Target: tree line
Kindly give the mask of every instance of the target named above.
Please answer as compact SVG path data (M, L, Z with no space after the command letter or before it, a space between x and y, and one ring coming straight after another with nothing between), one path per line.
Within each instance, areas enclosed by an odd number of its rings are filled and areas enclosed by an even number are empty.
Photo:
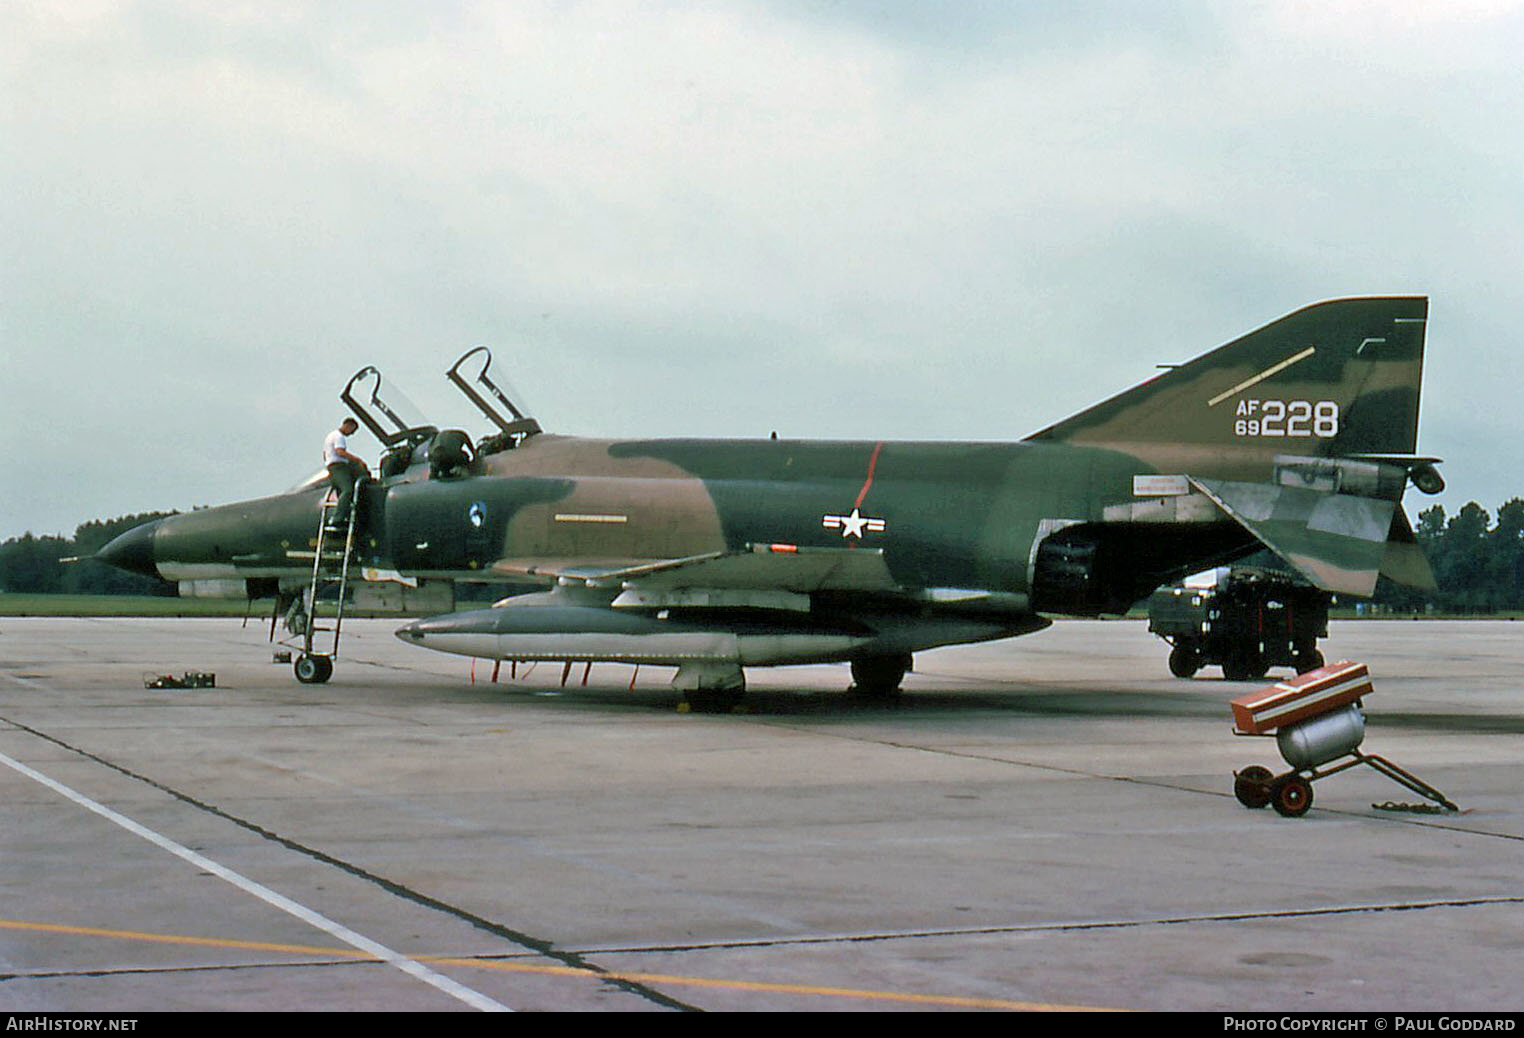
M1496 521L1475 501L1467 503L1455 516L1449 516L1439 504L1420 512L1413 533L1434 571L1439 590L1425 593L1383 581L1377 588L1376 601L1397 611L1481 614L1524 610L1524 499L1514 498L1499 507Z
M1417 591L1381 580L1374 600L1396 611L1480 614L1524 610L1524 499L1514 497L1498 509L1496 521L1476 502L1467 503L1456 515L1448 517L1443 506L1435 505L1420 513L1413 533L1434 571L1439 590L1432 592ZM176 595L175 583L128 573L89 560L89 556L116 536L140 524L177 512L150 512L82 523L71 538L26 534L0 543L0 592L101 594Z
M52 593L175 596L178 589L174 582L124 572L89 559L96 551L121 533L151 520L179 513L173 512L150 512L103 520L93 520L77 526L73 537L22 535L0 543L0 592L19 593Z

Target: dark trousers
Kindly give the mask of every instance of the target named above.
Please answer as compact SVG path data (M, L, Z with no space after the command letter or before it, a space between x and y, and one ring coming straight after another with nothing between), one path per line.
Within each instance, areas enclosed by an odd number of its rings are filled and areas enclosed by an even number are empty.
M347 461L338 461L327 465L330 483L339 493L337 504L333 512L331 521L337 524L348 523L353 505L358 478L355 464Z

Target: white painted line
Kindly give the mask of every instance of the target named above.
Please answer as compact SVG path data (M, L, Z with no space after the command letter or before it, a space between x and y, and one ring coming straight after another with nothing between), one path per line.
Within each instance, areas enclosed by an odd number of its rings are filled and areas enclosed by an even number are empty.
M509 1008L349 929L298 903L209 859L7 756L0 752L0 763L50 789L77 804L203 870L211 873L267 903L325 932L368 955L384 961L468 1005L483 1011L510 1012Z
M1315 354L1315 347L1308 347L1307 349L1261 372L1208 401L1209 408L1215 406L1224 400L1270 377Z

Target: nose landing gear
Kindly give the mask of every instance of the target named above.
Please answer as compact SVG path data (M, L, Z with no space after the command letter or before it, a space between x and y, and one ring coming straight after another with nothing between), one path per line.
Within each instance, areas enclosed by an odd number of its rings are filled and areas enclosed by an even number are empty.
M332 675L334 667L332 656L303 653L297 657L293 665L294 674L298 681L304 684L319 684L326 683Z

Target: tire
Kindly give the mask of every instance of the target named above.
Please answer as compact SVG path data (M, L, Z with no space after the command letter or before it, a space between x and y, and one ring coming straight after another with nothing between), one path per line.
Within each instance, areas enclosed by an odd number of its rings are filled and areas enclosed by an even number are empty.
M294 674L299 682L305 684L318 684L327 683L334 669L331 657L303 654L296 659L293 666Z
M1177 646L1172 649L1169 658L1169 669L1176 678L1189 679L1193 677L1201 667L1201 660L1199 654L1194 650L1185 646Z
M1313 802L1313 792L1311 782L1293 773L1282 778L1273 783L1271 789L1271 803L1280 815L1290 818L1301 817L1307 813Z
M1271 803L1272 772L1264 767L1256 765L1247 767L1235 774L1234 790L1235 796L1243 806L1252 809L1263 809Z
M1297 653L1293 660L1293 664L1298 674L1303 674L1319 668L1325 665L1325 659L1322 653L1315 648Z
M851 661L850 667L853 680L852 692L877 698L888 698L898 693L905 674L910 670L912 661L910 654L866 657Z
M1268 669L1259 653L1253 650L1245 652L1235 652L1222 663L1224 678L1230 681L1242 681L1257 680L1263 678Z
M690 690L683 695L689 711L694 713L715 714L733 713L742 707L746 700L744 689L718 689Z

